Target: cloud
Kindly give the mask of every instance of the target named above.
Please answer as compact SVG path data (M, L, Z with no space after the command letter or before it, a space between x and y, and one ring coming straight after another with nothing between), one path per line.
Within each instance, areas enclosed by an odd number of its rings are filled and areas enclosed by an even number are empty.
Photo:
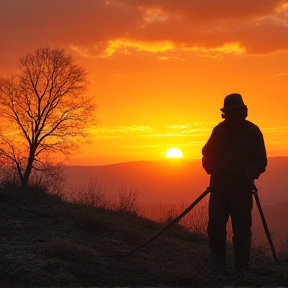
M271 76L273 77L287 77L288 76L288 72L282 72L284 73L280 73L273 75Z
M23 1L15 0L3 1L0 2L1 8L1 17L2 25L6 28L1 30L5 37L12 40L16 34L21 40L32 41L51 41L60 43L68 41L75 44L89 45L96 42L104 42L124 34L130 27L134 27L140 18L141 11L118 4L109 4L105 1L85 0L85 4L80 0L43 0L39 1L31 0ZM16 42L20 39L14 39Z
M288 127L286 126L279 126L275 127L265 127L261 129L263 132L270 133L288 133Z
M244 19L255 17L261 17L264 15L269 15L275 11L283 9L287 2L283 0L264 0L260 1L242 0L236 0L232 1L228 0L204 0L200 1L196 0L182 0L180 1L174 0L113 0L114 3L120 3L141 8L151 14L162 15L162 20L165 15L183 17L196 19L197 21L206 22L235 19Z
M190 136L196 137L206 135L211 132L211 127L216 124L214 123L208 123L204 124L200 123L189 123L186 125L172 125L166 126L161 129L156 130L149 126L138 126L136 125L130 126L100 127L90 132L94 138L115 138L138 137L192 137Z
M166 136L179 136L177 137L203 136L203 134L211 133L210 132L211 128L209 127L208 129L207 125L200 123L190 123L186 125L172 125L166 126L164 131L168 131L162 135Z
M204 123L196 122L194 123L190 123L179 125L178 124L172 125L168 125L161 128L155 129L148 125L144 125L136 126L138 125L128 126L120 126L98 127L97 129L90 131L94 138L97 139L102 138L102 139L138 137L160 137L158 138L167 137L188 137L193 138L193 142L186 142L182 145L189 145L192 143L198 143L198 141L203 142L201 137L205 137L205 139L209 136L211 132L213 127L217 125L218 122L210 122ZM288 133L288 126L280 126L278 127L265 127L260 129L265 133Z
M144 148L152 148L156 147L167 148L172 148L170 147L174 145L168 144L154 144L140 145L134 144L136 145L119 145L119 147L126 148L137 148L135 149ZM176 146L180 148L184 147L188 147L197 146L205 144L205 141L192 141L194 142L182 143L178 143L174 146Z
M21 51L29 52L42 45L69 47L83 56L89 57L110 56L116 53L124 53L128 54L132 51L146 51L150 53L156 53L184 51L194 53L239 53L262 54L288 50L288 13L287 0L263 0L259 1L243 0L201 0L115 0L111 1L99 0L39 0L0 0L0 13L1 25L0 36L2 40L0 50L1 54L17 53Z
M143 136L148 135L154 132L154 130L149 126L138 126L135 125L131 126L126 126L106 127L100 127L89 132L93 135L94 138L121 138L135 136Z

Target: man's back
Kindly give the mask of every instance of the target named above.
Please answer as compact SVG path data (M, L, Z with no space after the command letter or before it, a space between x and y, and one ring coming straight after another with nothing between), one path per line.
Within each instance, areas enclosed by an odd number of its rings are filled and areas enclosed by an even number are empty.
M265 167L267 163L265 148L261 131L256 125L249 121L245 120L239 127L234 127L225 121L218 124L214 129L213 133L215 133L215 162L217 166L225 170L236 171L242 170L250 166L253 162L258 161L262 162L263 167L258 172L259 174L265 171Z

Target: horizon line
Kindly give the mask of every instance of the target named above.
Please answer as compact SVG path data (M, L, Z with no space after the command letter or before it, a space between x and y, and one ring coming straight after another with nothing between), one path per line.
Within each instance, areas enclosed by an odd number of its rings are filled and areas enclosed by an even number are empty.
M201 158L188 159L180 158L163 158L165 159L153 160L133 160L127 161L117 162L102 164L63 164L63 166L70 167L80 166L81 167L87 167L102 166L106 166L122 164L140 162L191 162L199 160L201 160ZM288 158L288 155L279 155L275 156L268 156L267 159L276 158Z

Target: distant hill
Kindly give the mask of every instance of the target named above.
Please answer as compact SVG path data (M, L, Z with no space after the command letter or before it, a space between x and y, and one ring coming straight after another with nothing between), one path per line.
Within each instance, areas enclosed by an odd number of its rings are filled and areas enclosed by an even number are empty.
M193 161L189 162L177 159L169 159L161 161L139 161L100 166L66 166L65 170L67 185L79 186L80 185L85 186L90 179L96 180L105 187L108 194L116 194L119 188L127 188L136 187L140 192L139 202L169 203L178 202L182 200L186 200L190 201L201 192L204 191L209 184L209 177L204 173L199 161Z
M136 187L140 192L139 201L143 203L177 203L181 201L187 202L191 202L209 186L209 177L205 172L201 164L201 160L187 161L180 159L168 159L161 161L139 161L97 166L65 166L66 187L75 186L73 187L86 186L89 180L96 180L105 187L108 194L116 194L119 188L127 188ZM256 182L263 205L270 204L275 204L284 202L288 202L288 157L272 157L268 159L267 170Z

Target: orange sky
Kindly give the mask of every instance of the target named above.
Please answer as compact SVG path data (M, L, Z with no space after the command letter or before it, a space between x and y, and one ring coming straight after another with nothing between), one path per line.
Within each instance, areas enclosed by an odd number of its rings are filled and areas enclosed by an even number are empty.
M14 74L17 67L19 57L35 50L41 46L60 47L73 54L79 64L88 70L91 84L89 93L94 95L99 106L95 116L99 121L98 129L92 131L93 143L80 149L80 153L66 159L67 164L94 165L136 160L154 160L163 159L167 148L178 147L183 151L184 158L189 160L201 157L201 149L210 135L212 128L221 121L220 110L225 96L233 92L241 93L249 111L248 119L260 127L264 136L268 157L288 155L288 2L284 0L263 0L259 1L243 0L228 1L224 0L113 0L40 0L0 0L0 76Z

